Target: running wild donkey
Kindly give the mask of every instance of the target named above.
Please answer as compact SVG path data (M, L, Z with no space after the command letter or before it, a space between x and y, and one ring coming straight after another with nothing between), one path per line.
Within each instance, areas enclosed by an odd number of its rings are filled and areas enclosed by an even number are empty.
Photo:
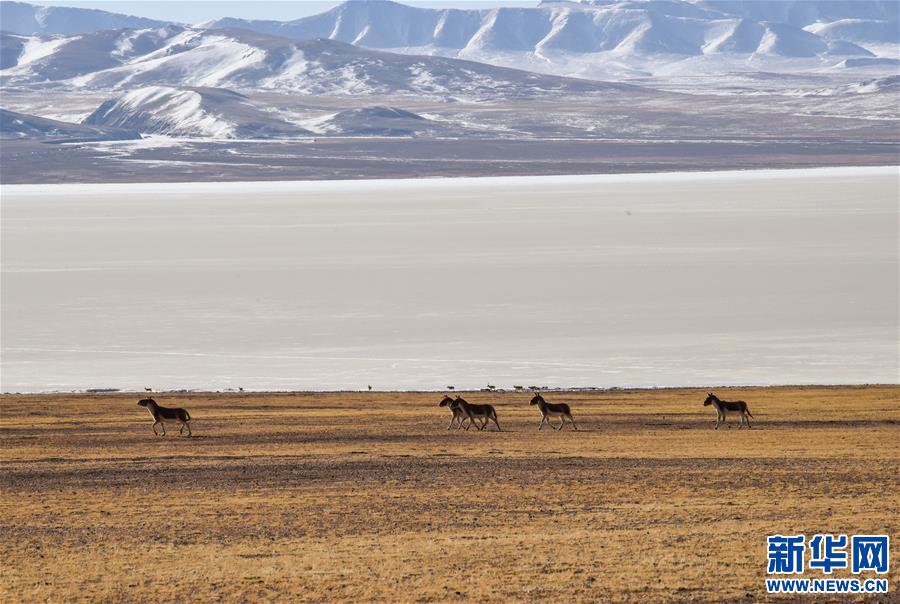
M182 408L170 408L159 406L153 398L141 399L137 404L147 408L154 421L152 428L153 428L154 434L159 435L156 428L157 424L161 426L162 430L162 436L166 436L165 422L181 422L181 427L178 434L182 434L185 427L188 429L188 437L192 436L190 424L191 418L187 410Z
M577 431L577 426L571 414L570 408L568 404L562 403L557 404L547 403L540 393L536 393L529 404L534 405L538 405L542 418L538 428L541 430L545 422L555 429L560 430L564 427L567 418L574 428ZM549 417L558 417L561 422L559 427L555 427L550 421Z
M704 406L714 405L717 415L715 429L725 422L727 414L740 414L741 418L739 428L743 426L745 421L748 428L751 428L749 418L753 417L749 410L746 402L742 401L734 401L732 402L720 400L717 396L712 393L708 393L708 397L704 400Z
M472 404L457 396L453 403L456 404L465 417L469 419L469 423L466 427L466 432L475 422L475 418L481 419L481 423L478 427L479 430L484 430L489 421L493 421L496 426L498 431L501 431L498 421L496 412L493 406L488 404Z
M457 429L461 428L464 422L468 417L464 414L459 405L455 400L450 397L445 395L438 405L441 407L448 407L452 414L451 421L447 428L448 431L453 427L456 422L458 422Z

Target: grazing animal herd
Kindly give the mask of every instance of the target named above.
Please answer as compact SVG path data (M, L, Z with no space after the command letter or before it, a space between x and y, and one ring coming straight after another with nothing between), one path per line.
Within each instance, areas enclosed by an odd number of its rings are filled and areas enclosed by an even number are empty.
M455 426L458 431L465 425L466 432L474 425L478 431L483 431L492 421L498 431L502 431L499 424L495 408L489 404L471 404L460 396L455 398L445 395L439 403L439 407L447 407L451 413L451 419L447 431ZM147 408L153 420L152 427L155 435L166 436L165 422L180 423L179 435L187 428L189 438L192 434L190 425L191 417L186 409L161 407L152 397L140 400L137 404ZM541 414L541 420L537 430L542 430L545 423L556 430L562 430L568 420L574 430L578 430L569 405L565 403L548 403L540 393L536 392L529 404L537 406ZM703 405L715 407L716 414L715 430L725 422L728 414L740 414L739 430L746 423L749 430L752 416L745 401L722 401L712 393L708 393ZM560 423L556 426L550 421L551 417L559 419ZM162 433L157 433L157 424L161 427Z

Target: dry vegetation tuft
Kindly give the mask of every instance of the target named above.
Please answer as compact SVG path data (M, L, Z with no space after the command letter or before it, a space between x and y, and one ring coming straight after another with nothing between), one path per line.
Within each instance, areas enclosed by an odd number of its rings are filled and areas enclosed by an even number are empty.
M138 395L2 396L1 450L0 601L140 600L144 601L235 600L454 601L764 601L765 536L778 532L888 533L900 544L900 386L722 389L721 398L747 400L755 419L754 430L712 429L714 413L699 390L613 391L547 394L548 401L570 403L582 432L535 431L540 417L524 393L466 393L467 400L495 404L504 433L445 431L450 414L436 406L441 395L430 393L229 394L156 395L160 404L189 408L196 437L154 437ZM898 589L896 544L890 585Z

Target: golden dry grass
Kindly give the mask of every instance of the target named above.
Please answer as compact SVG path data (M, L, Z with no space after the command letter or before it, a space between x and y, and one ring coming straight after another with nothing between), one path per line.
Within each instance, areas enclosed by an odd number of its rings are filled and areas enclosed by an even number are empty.
M539 419L526 394L465 394L469 401L495 404L504 433L446 431L449 415L433 393L235 394L156 395L161 405L186 406L194 417L195 438L153 437L146 411L136 406L137 395L4 396L0 398L2 449L0 552L2 601L245 601L278 599L294 601L765 601L766 536L778 532L889 533L900 543L900 386L867 387L748 388L718 391L724 399L746 399L756 419L754 430L711 429L713 414L698 389L550 393L547 400L570 403L583 431L535 431ZM896 561L888 578L897 590Z

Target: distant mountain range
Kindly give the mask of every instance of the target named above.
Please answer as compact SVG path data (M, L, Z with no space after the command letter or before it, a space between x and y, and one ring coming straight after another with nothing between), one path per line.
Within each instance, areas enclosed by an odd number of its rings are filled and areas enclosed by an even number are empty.
M702 72L738 70L765 71L830 68L849 58L900 58L900 1L887 0L586 0L582 2L546 1L534 7L505 7L490 9L425 9L383 0L351 0L320 14L289 22L225 18L201 25L208 29L242 29L295 40L331 39L365 48L411 54L444 56L561 75L603 79L648 75L676 66ZM0 7L4 31L24 36L71 35L114 29L166 29L173 25L141 18L82 9L36 7L23 3L2 1Z
M14 65L0 72L1 81L18 85L53 82L70 88L111 90L146 86L207 87L277 90L308 94L406 94L454 99L520 98L555 93L578 94L640 92L638 87L538 74L450 58L395 54L356 47L345 43L325 39L295 40L239 29L226 30L194 29L170 25L146 30L108 30L67 37L39 38L0 33L5 58L19 53Z
M299 39L323 37L367 47L388 49L419 48L459 52L495 51L532 52L557 51L583 53L616 51L623 54L643 52L688 55L701 55L725 52L762 54L789 57L809 57L825 54L869 54L858 42L898 43L897 27L898 3L893 1L852 1L754 2L663 0L632 1L544 2L534 8L507 7L475 10L417 8L385 0L350 0L322 14L288 22L223 18L206 25L213 28L236 27ZM802 28L811 26L823 36Z
M573 128L594 128L592 120L601 120L605 99L623 103L679 103L678 95L620 81L629 77L745 71L773 83L781 70L802 72L803 77L839 73L838 79L809 87L812 95L829 96L896 94L896 76L899 65L898 2L874 0L831 1L705 0L585 0L581 2L544 2L532 8L426 10L385 0L351 0L319 15L288 22L223 19L194 27L92 10L33 6L18 2L0 1L0 84L30 100L48 94L78 98L78 110L59 114L53 103L20 102L4 113L2 136L18 138L105 140L136 137L137 133L200 138L285 138L323 136L488 136L496 125L473 125L464 114L447 120L399 99L477 106L496 103L567 98L599 108L587 121L572 120ZM34 106L49 117L88 116L81 124L69 124L26 114ZM330 105L296 99L334 96L345 100ZM509 123L499 130L516 131Z
M470 133L465 125L437 122L398 107L365 106L336 111L305 120L289 118L274 108L245 96L241 91L263 94L276 93L356 97L395 95L444 101L498 101L564 95L601 99L613 95L653 96L661 93L635 86L545 75L450 58L396 54L361 48L328 39L294 40L241 29L218 30L166 25L156 28L105 30L68 36L38 37L0 32L5 69L0 72L0 81L6 86L49 91L53 94L110 92L110 97L79 124L52 123L36 116L19 113L8 119L2 135L20 138L81 137L86 140L121 139L141 133L190 138L241 139L290 138L325 135L354 136L437 136L484 135L484 129Z
M25 3L3 0L0 4L0 29L6 32L30 36L35 35L43 36L50 35L70 35L95 32L100 30L130 28L138 29L165 26L166 22L90 9L64 7L36 6Z

